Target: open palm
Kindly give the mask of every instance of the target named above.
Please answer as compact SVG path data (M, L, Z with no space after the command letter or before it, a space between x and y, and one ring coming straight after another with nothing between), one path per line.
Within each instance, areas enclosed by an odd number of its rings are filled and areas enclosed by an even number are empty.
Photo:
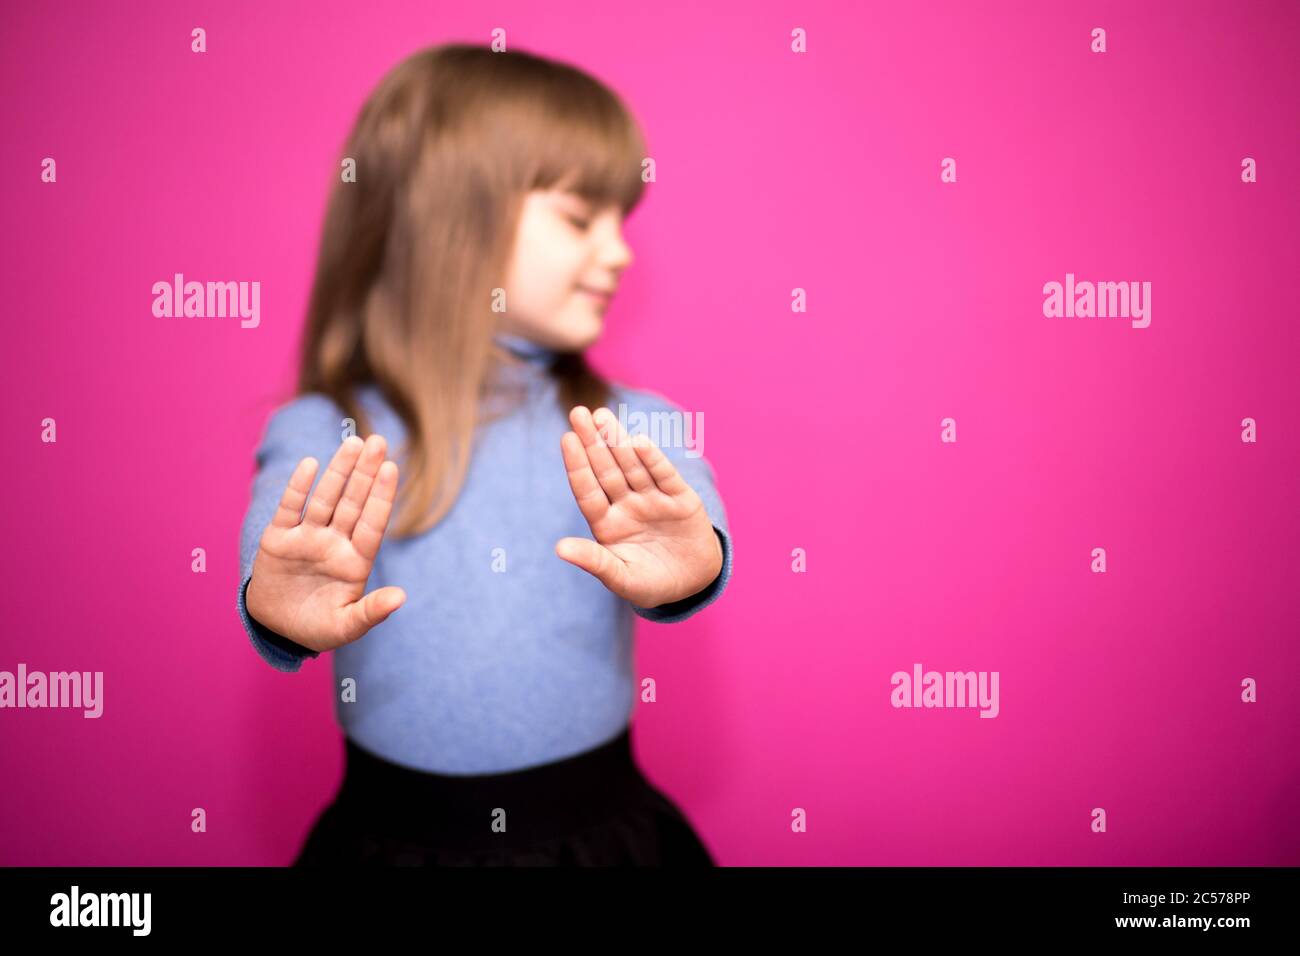
M318 462L313 458L302 458L285 488L276 513L262 534L246 595L246 608L255 621L294 642L317 651L328 651L356 640L399 608L407 596L400 587L391 586L364 593L393 508L398 480L397 463L385 460L386 441L374 434L363 443L357 435L346 439L340 446L308 501Z
M612 592L641 607L653 607L686 598L706 588L720 573L723 561L722 547L701 499L663 453L644 434L632 438L607 408L598 408L594 414L584 406L576 406L569 416L573 429L560 438L564 461L573 495L595 538L566 537L557 542L555 554L595 576Z

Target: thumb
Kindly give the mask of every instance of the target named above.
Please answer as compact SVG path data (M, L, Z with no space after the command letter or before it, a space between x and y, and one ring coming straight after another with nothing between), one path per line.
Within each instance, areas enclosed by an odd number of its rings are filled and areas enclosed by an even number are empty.
M621 585L626 571L623 561L597 542L590 539L575 537L564 537L556 544L555 553L561 558L593 575L614 593L621 593Z
M353 639L364 635L367 631L385 620L406 601L406 595L402 587L388 586L373 591L347 607L350 613L349 622L349 632Z

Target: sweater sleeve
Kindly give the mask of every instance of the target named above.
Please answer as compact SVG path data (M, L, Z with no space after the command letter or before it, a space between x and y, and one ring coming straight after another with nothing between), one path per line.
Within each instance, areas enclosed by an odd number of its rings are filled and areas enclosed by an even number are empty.
M271 667L284 672L297 672L305 660L317 658L320 653L297 644L252 619L246 608L246 593L262 533L272 518L292 474L301 459L309 456L317 458L319 465L313 484L314 489L342 439L343 412L325 395L310 394L299 397L275 410L270 416L255 454L256 472L252 481L251 498L240 532L240 579L237 598L238 616L254 649Z
M722 547L723 563L718 576L701 591L676 601L651 608L630 605L638 616L657 623L675 623L686 620L718 600L726 588L732 573L732 542L724 506L716 485L715 471L700 450L684 448L678 441L665 441L662 445L652 428L648 435L677 469L683 478L699 495ZM677 405L652 393L645 393L652 399L646 407L652 422L656 414L675 413L685 416L685 412ZM635 428L629 418L628 429L631 434L646 432L645 428ZM702 445L702 429L694 437ZM683 426L682 435L689 431Z

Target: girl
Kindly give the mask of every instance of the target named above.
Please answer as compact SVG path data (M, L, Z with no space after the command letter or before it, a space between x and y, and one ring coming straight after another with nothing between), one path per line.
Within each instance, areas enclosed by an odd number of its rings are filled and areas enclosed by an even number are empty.
M718 599L731 576L731 540L711 468L697 451L630 435L619 419L679 421L683 410L656 394L606 382L586 363L582 351L601 334L603 313L632 256L621 234L622 220L641 200L644 141L618 97L584 72L527 54L456 44L422 50L395 67L365 103L344 150L344 175L330 197L309 308L296 397L272 412L256 455L257 472L241 534L240 618L258 654L279 671L297 671L305 659L333 650L337 717L345 733L346 768L341 790L311 831L296 864L501 865L713 864L712 858L677 806L642 775L632 760L628 725L637 694L631 654L634 615L665 624L684 620Z

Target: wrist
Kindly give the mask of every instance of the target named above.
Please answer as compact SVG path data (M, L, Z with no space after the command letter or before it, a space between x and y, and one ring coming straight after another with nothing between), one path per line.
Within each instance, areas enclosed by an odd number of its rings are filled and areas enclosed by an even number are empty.
M262 624L258 610L256 585L257 579L254 571L245 587L244 596L244 601L245 609L249 617L257 623Z
M710 533L715 549L715 556L710 566L713 570L705 578L688 593L674 597L670 596L655 606L663 606L669 604L676 604L696 597L711 588L717 581L723 569L725 557L721 538L715 527L710 524Z

